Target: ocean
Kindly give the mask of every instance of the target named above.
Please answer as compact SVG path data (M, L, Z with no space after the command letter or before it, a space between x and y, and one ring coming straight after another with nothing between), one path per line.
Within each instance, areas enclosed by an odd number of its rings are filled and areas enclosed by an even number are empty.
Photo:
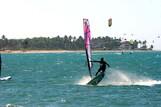
M133 53L125 52L123 55L119 52L93 52L93 60L100 60L101 56L112 66L106 70L106 74L104 78L98 86L90 86L86 84L90 79L87 66L85 52L75 52L53 53L39 53L17 54L2 54L3 67L2 68L2 76L12 76L12 79L8 81L0 81L0 107L5 107L9 105L13 107L161 107L161 52L157 51L153 51L149 52L131 52ZM93 65L93 75L96 73L99 67L99 64L95 63Z

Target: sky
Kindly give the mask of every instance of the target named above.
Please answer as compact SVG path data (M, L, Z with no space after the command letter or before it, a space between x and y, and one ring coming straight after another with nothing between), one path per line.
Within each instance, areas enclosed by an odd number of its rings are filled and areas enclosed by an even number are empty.
M133 39L142 40L147 40L148 45L154 45L154 50L161 50L161 34L161 0L0 0L0 36L4 35L10 39L17 39L37 37L54 37L58 35L62 36L66 35L77 36L83 36L83 18L89 19L92 37L105 36L115 37L120 38L126 38L129 40ZM112 17L112 26L108 28L108 19Z

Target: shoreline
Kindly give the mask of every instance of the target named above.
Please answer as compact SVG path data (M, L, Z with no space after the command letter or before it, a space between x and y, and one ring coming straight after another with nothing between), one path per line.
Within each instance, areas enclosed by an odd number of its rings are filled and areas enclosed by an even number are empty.
M14 54L19 53L23 53L21 54L25 53L23 54L28 53L63 53L78 52L86 52L83 50L7 50L1 51L0 49L0 53L10 54L11 52L11 54L14 53L12 54L16 53ZM153 52L157 50L155 50L93 50L93 52Z

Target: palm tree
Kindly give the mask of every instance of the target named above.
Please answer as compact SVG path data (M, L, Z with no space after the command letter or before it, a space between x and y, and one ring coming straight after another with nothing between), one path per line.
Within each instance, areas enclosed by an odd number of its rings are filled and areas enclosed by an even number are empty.
M2 35L2 49L5 50L6 45L7 47L8 41L8 39L4 36L6 35Z

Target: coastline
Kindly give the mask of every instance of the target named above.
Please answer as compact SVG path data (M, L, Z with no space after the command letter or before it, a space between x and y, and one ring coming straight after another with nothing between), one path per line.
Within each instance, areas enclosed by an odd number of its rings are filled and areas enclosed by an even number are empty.
M3 50L5 51L0 50L0 53L11 54L9 53L13 54L11 53L15 54L13 53L17 54L15 53L22 53L20 54L27 53L63 53L78 52L86 52L83 50ZM153 52L156 50L93 50L93 52Z

